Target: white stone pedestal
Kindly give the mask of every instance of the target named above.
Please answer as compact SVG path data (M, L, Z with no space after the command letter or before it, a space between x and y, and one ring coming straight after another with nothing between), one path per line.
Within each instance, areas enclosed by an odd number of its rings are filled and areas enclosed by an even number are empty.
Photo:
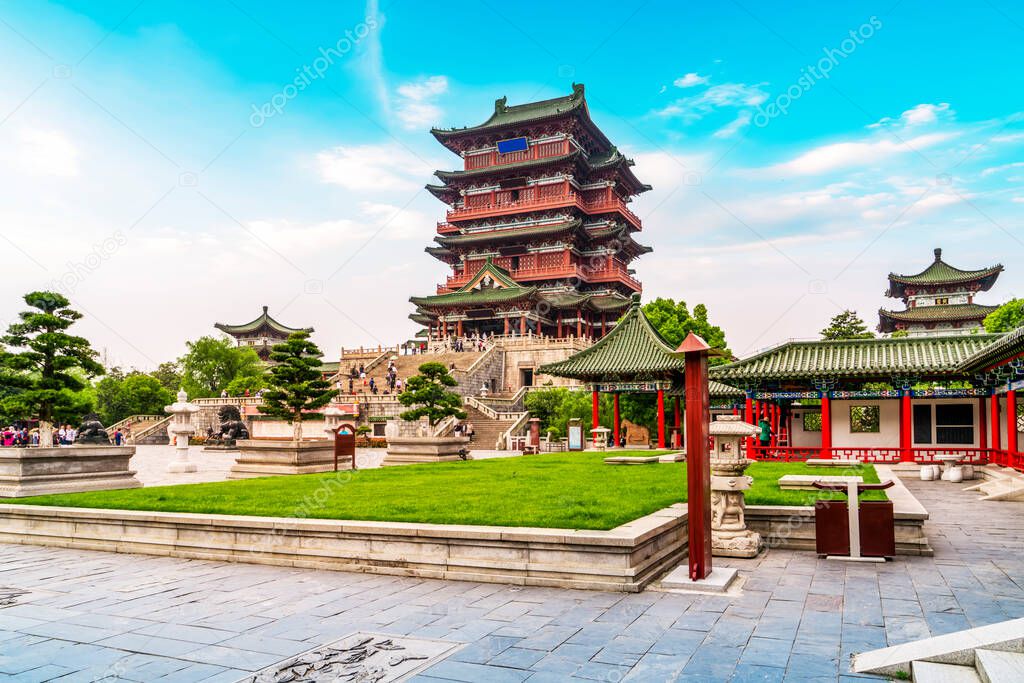
M382 464L384 466L424 463L446 462L457 461L461 459L460 452L464 448L468 449L470 441L469 437L441 437L420 436L416 437L389 437L387 452Z
M661 587L666 589L679 590L702 593L726 593L738 577L738 570L734 568L714 567L708 577L702 580L696 581L690 580L688 564L683 564L670 572L661 582Z
M236 479L283 475L320 473L334 470L334 444L332 440L324 439L306 440L298 442L287 439L251 439L237 441L239 453L228 475L228 479ZM339 470L351 469L351 457L346 457L339 460L338 466Z
M135 472L129 469L130 458L135 454L135 446L80 445L64 447L0 448L0 497L19 497L115 489L137 488L143 485L135 477Z

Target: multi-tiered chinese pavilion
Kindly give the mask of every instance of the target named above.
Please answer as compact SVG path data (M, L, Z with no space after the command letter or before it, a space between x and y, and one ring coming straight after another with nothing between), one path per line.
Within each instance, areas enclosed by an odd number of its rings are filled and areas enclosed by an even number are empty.
M575 336L597 338L607 333L641 287L630 265L636 257L651 250L633 239L642 228L640 219L627 207L632 197L650 189L633 175L633 162L622 155L591 120L581 84L575 84L569 96L509 107L504 97L496 101L493 115L477 127L431 130L437 140L464 159L462 170L436 172L442 184L426 186L429 191L451 207L428 253L451 266L452 274L437 289L437 295L411 298L418 310L410 317L427 328L432 339L473 334Z
M979 330L985 317L998 307L977 304L974 300L977 292L989 291L1004 268L999 264L977 270L963 270L953 267L942 260L942 250L937 247L934 251L934 261L922 272L912 275L890 274L887 296L901 299L906 307L903 311L880 310L879 332L890 332L905 330L909 336L941 335L974 333Z

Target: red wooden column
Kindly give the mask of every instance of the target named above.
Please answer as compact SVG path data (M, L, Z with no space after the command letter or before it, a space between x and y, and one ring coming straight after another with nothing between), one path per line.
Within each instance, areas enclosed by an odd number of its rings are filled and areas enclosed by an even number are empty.
M831 402L828 391L822 392L821 405L821 458L832 459L831 407Z
M525 336L527 332L527 321L525 313L520 319L520 332L521 336Z
M769 404L769 422L771 431L770 438L770 444L773 448L777 446L778 427L779 419L779 407L776 403Z
M710 348L704 340L691 332L676 351L683 352L685 361L684 374L685 379L687 471L688 492L687 497L689 556L689 577L694 581L706 579L712 571L711 526L711 485L709 443L709 427L710 417L707 372L707 359Z
M618 447L620 443L620 414L619 393L615 393L613 396L613 426L614 446Z
M682 443L682 433L681 412L680 399L678 396L674 398L674 424L677 442L676 440L672 445L673 448L680 448Z
M509 317L506 316L504 319L504 335L507 336L509 335L510 331Z
M600 426L599 421L599 392L595 389L592 393L592 427L596 428ZM593 439L595 446L598 444L598 436L595 432Z
M984 397L979 397L978 401L979 431L979 448L983 451L982 456L988 456L984 451L986 451L988 447L987 419L986 412L986 402Z
M577 308L577 331L576 335L578 339L582 337L582 314L581 309Z
M665 431L666 427L665 420L665 413L664 390L660 388L657 393L657 408L658 430L658 448L663 450L666 446Z
M901 391L900 404L900 462L914 462L912 447L913 442L912 431L912 414L911 393L911 389L905 389Z
M562 321L561 312L558 312L557 317L557 338L561 339L563 335L562 326Z
M991 448L996 451L1002 450L1001 447L999 417L999 398L998 394L993 393L990 398L990 413L989 418L991 433ZM999 464L1002 464L1002 458L997 453L996 458Z
M1017 415L1016 404L1016 391L1012 390L1006 393L1006 421L1007 443L1008 462L1013 463L1018 450Z
M745 401L744 415L744 419L747 423L754 424L757 422L754 415L754 411L753 400L748 394ZM745 444L748 458L752 457L754 437L746 437Z

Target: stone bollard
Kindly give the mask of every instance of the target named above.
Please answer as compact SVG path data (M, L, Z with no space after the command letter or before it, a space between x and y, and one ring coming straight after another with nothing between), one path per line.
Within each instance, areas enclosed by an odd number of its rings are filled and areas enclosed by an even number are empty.
M192 424L192 415L200 410L199 406L188 402L186 393L182 388L177 394L177 399L175 403L165 407L165 411L173 416L171 424L168 428L168 432L173 438L176 451L176 458L167 465L167 473L189 473L198 471L197 465L189 461L188 449L190 436L195 433L195 428Z

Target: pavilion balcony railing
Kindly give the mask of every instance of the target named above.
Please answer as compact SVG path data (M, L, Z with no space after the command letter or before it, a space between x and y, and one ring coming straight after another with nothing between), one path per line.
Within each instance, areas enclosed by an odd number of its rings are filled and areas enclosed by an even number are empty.
M569 191L556 194L539 193L535 195L516 200L506 200L500 199L482 204L457 208L447 211L447 221L438 225L439 233L443 230L442 226L450 226L452 221L468 220L525 211L531 211L574 206L589 214L612 212L620 212L637 230L642 228L641 218L629 209L625 201L617 196L587 199L575 191Z
M637 290L642 288L641 282L627 271L624 267L614 265L610 268L596 269L578 264L563 265L546 267L526 267L515 269L508 269L511 276L518 281L541 280L561 278L579 278L581 281L599 283L615 281L621 282ZM459 289L467 283L475 274L475 269L472 273L447 276L445 285L439 286L437 292L441 294Z
M485 153L467 154L464 160L464 170L472 170L496 166L500 166L545 158L561 156L570 153L570 143L568 139L541 142L534 142L527 150L500 154L495 149Z

